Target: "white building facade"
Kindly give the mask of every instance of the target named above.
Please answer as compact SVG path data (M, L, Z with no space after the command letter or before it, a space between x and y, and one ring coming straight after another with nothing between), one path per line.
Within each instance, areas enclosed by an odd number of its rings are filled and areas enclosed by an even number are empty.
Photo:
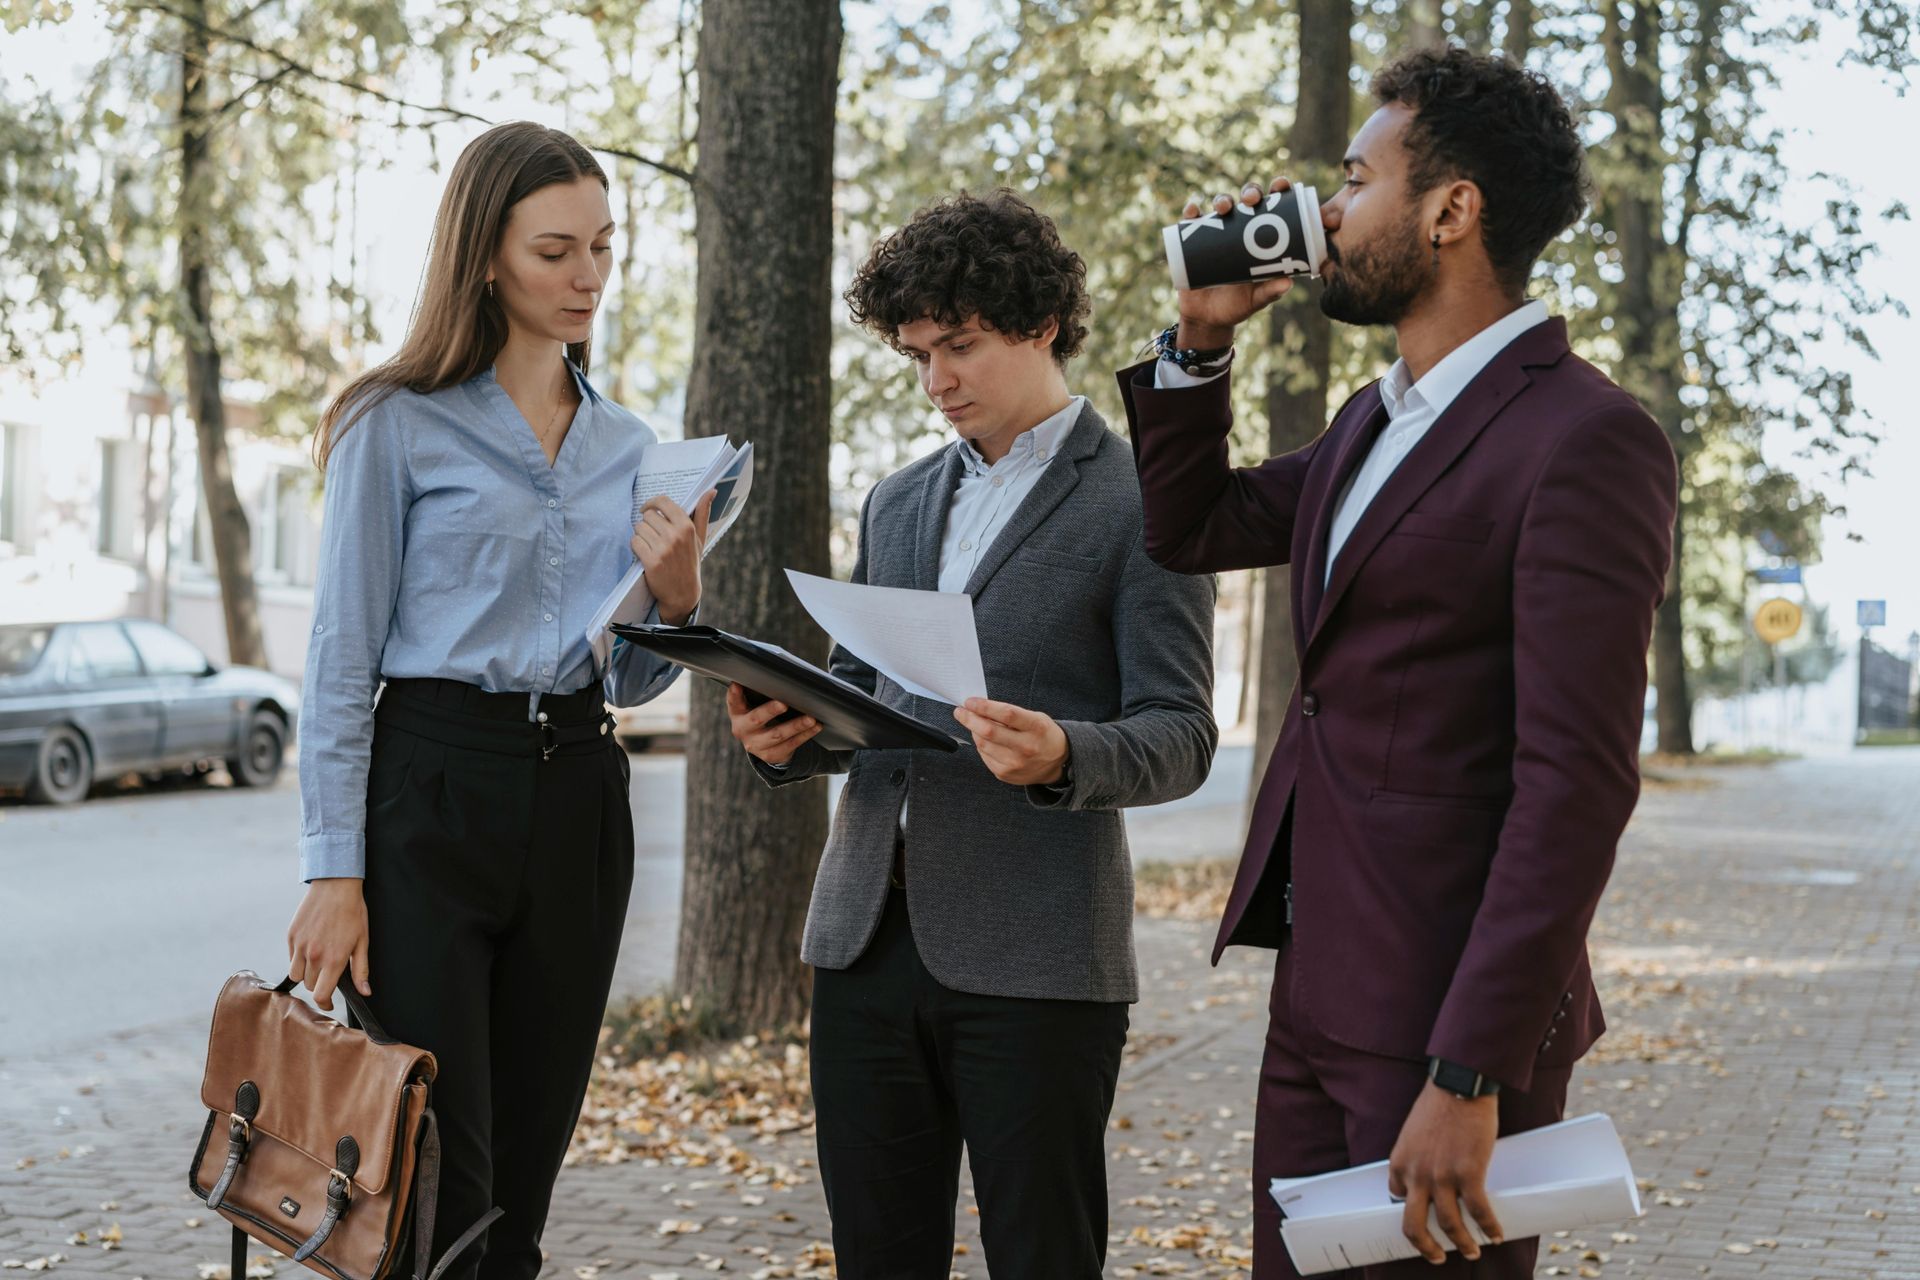
M217 662L227 661L226 635L198 467L195 430L183 407L138 372L138 361L126 346L102 341L69 377L36 385L9 378L0 383L0 623L148 617L178 629ZM319 486L305 441L260 438L251 431L258 418L247 403L230 401L228 435L236 486L252 527L254 563L268 666L297 681L303 668L318 550Z

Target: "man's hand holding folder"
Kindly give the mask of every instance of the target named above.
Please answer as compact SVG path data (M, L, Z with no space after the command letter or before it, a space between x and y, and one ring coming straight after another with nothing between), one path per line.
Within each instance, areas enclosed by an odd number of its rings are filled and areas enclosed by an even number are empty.
M733 735L750 754L770 765L781 767L787 765L800 746L818 735L822 726L812 717L803 714L780 720L790 709L783 703L769 698L756 706L749 706L745 687L736 682L728 685L726 699Z

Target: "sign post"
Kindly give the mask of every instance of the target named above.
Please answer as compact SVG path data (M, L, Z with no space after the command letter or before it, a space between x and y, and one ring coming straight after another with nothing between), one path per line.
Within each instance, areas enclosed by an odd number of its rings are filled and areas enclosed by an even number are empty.
M1784 750L1788 702L1784 668L1784 656L1779 647L1780 643L1797 634L1802 626L1803 616L1801 608L1790 600L1774 597L1762 602L1753 615L1753 626L1758 637L1771 648L1773 659L1773 680L1778 691L1779 713L1776 729L1776 750Z

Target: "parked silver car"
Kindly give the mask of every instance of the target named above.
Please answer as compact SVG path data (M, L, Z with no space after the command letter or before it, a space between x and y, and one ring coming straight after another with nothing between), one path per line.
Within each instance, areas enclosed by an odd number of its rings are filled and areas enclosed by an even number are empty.
M0 625L0 787L24 787L31 800L61 804L83 800L95 781L128 773L155 774L176 770L201 771L223 762L238 786L267 786L277 778L297 723L299 701L296 686L270 672L247 667L216 668L191 642L154 621L133 619L122 621Z

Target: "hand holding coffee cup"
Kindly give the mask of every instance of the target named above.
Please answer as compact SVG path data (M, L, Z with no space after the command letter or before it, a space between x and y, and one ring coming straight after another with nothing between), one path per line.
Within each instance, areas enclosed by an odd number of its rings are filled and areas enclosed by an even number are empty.
M1316 193L1310 188L1296 188L1284 177L1275 179L1265 194L1253 183L1243 188L1237 201L1225 194L1215 197L1206 217L1198 200L1188 201L1181 222L1163 229L1163 241L1177 290L1180 321L1179 346L1206 349L1232 345L1232 329L1286 293L1295 275L1318 274L1326 253Z

